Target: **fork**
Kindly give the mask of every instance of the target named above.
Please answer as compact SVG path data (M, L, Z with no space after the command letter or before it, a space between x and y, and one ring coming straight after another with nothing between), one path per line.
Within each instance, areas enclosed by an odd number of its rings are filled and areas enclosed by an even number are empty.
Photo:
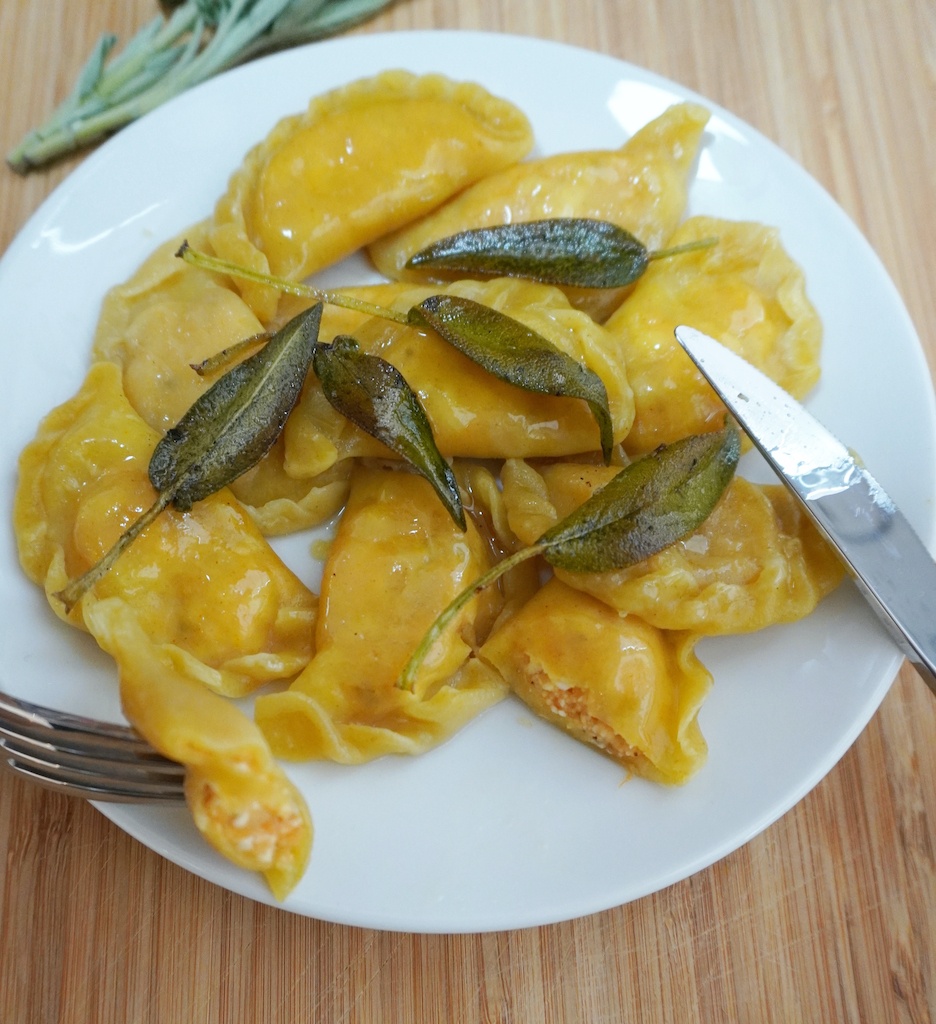
M184 766L162 756L130 727L100 721L32 704L0 692L0 767L51 790L98 801L117 802L177 802L183 800Z

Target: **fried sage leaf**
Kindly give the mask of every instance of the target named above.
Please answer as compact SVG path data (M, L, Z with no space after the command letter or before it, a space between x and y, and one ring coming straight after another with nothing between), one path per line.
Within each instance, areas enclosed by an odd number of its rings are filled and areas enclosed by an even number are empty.
M362 352L354 338L339 335L329 344L319 344L314 355L313 368L331 405L355 424L402 457L428 479L456 523L464 530L467 525L455 474L437 448L429 420L417 396L397 369L381 357Z
M223 375L197 399L175 427L171 428L155 447L149 466L150 481L158 493L156 501L124 533L99 562L57 594L68 610L108 571L127 546L171 503L181 511L188 511L194 503L226 486L258 462L275 442L297 400L317 343L322 307L321 303L303 312L276 333L264 348Z
M546 560L553 566L572 571L601 572L636 564L696 529L708 517L734 473L740 453L740 435L732 425L718 432L694 435L659 448L631 464L561 522L544 533L537 542Z
M662 447L625 468L570 515L541 535L536 542L505 558L458 595L438 616L403 670L398 685L412 691L422 662L431 648L471 599L521 562L540 555L552 566L570 571L602 572L633 565L691 533L707 519L733 476L740 454L740 435L732 424L717 433L695 435Z
M543 336L503 313L470 299L454 295L440 294L427 298L409 311L409 321L416 326L432 328L446 341L496 377L522 389L548 395L581 399L587 402L599 427L601 447L605 461L609 461L613 442L613 428L605 385L597 374L557 348Z
M288 322L258 353L229 370L201 395L181 419L156 445L149 467L150 482L158 492L171 492L174 506L187 512L195 502L226 486L258 462L272 448L297 400L316 346L323 304L318 303Z
M631 233L610 222L586 218L553 218L527 222L513 223L466 230L436 241L413 255L405 266L410 269L430 269L463 274L519 277L548 284L603 289L623 287L636 281L645 271L650 261L713 244L711 239L669 249L650 251Z

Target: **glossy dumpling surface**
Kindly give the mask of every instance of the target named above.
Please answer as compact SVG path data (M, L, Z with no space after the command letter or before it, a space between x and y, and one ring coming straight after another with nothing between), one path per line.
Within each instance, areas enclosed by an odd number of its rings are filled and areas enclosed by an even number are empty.
M149 425L162 432L174 425L213 380L198 374L192 366L230 346L260 333L262 326L231 284L216 274L191 266L175 254L186 238L195 249L205 245L205 228L198 224L185 233L160 246L126 282L111 289L105 297L95 335L92 357L115 362L121 367L124 393L132 406Z
M425 213L471 183L522 158L532 146L532 131L522 111L473 83L457 83L438 75L417 76L403 71L391 71L353 83L313 99L305 113L284 119L247 156L216 207L210 242L219 256L277 275L299 279L325 267ZM262 285L238 285L261 320L269 320L275 309L277 294Z
M466 533L456 526L426 481L406 470L363 466L355 470L349 499L324 565L315 657L287 691L257 698L255 716L277 755L292 759L322 758L354 764L389 753L420 753L446 738L486 707L502 699L507 689L496 673L470 656L489 630L500 604L495 590L473 602L428 658L413 693L397 687L400 673L435 618L458 593L491 565L489 545L470 519Z
M759 368L797 398L802 398L818 380L822 329L818 314L807 296L804 275L785 250L776 229L759 224L696 216L686 221L670 240L673 245L709 238L718 239L711 247L652 263L631 294L605 325L618 338L634 391L636 416L624 448L636 455L688 435L720 428L726 409L675 340L674 327L684 323L714 337Z

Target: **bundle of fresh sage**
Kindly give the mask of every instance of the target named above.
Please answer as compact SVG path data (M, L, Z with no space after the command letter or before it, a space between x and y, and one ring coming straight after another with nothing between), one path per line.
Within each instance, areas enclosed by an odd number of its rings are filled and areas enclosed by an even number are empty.
M103 138L189 88L230 67L262 54L334 34L375 14L393 0L166 0L163 6L172 10L150 21L112 58L117 39L112 33L101 36L71 93L44 124L32 130L7 156L8 164L21 174Z

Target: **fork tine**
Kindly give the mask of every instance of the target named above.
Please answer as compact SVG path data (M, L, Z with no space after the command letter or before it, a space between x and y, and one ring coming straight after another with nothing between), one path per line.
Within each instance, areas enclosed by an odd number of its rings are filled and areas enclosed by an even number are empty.
M179 803L185 800L181 782L138 781L126 782L122 779L76 771L69 768L62 768L37 759L12 754L0 759L2 768L45 788L65 794L103 802L156 802Z
M95 720L43 707L0 693L0 765L47 788L92 799L127 802L140 801L178 801L183 799L182 786L184 767L162 756L129 727Z
M32 720L25 720L6 714L0 705L0 735L28 739L37 743L45 743L57 750L90 757L105 756L110 760L124 762L131 766L142 762L159 764L168 761L140 737L128 730L126 736L113 735L74 728L68 729L39 724Z
M77 740L71 745L60 745L57 733L54 743L46 739L22 734L7 728L0 721L0 746L13 754L88 773L111 774L119 773L126 780L151 778L180 781L184 774L184 767L176 762L165 759L150 749L150 756L131 759L123 755L114 759L107 748L102 748Z
M64 737L74 733L76 741L81 737L86 737L116 750L125 749L137 756L145 751L153 752L151 747L129 726L97 720L33 704L0 691L0 722L15 728L17 732L27 732L38 737L48 736L51 731Z

